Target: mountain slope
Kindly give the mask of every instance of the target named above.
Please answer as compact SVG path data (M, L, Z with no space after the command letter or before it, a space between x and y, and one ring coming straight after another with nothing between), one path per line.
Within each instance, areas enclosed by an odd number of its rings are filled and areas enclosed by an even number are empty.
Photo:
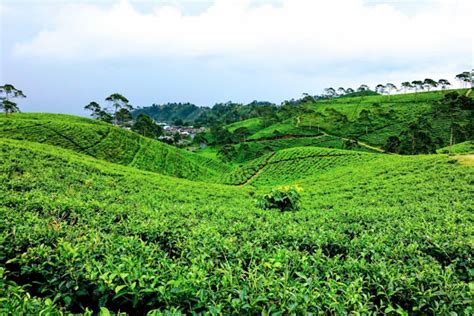
M100 159L124 165L129 165L141 169L178 177L206 181L211 181L220 177L221 173L227 170L228 166L216 160L205 158L151 139L142 137L135 133L93 120L63 115L39 114L17 114L7 117L0 117L0 137L32 141L54 145L73 150Z
M449 121L447 117L436 115L433 110L433 106L441 100L447 91L428 92L380 96L368 96L337 98L328 100L321 100L314 103L306 103L295 108L297 113L289 117L281 117L279 122L268 126L258 125L259 120L253 119L229 125L228 128L231 132L237 126L250 126L252 134L247 140L260 141L290 136L297 136L314 137L319 135L323 132L330 137L339 137L341 141L337 144L330 144L329 147L344 149L344 139L354 139L372 146L382 147L390 136L399 136L408 129L410 125L418 120L423 120L429 125L427 129L437 148L445 147L449 142ZM457 142L474 137L467 121L458 123L466 128L466 135L457 135ZM465 94L467 90L456 90L460 94ZM320 147L326 147L323 143Z

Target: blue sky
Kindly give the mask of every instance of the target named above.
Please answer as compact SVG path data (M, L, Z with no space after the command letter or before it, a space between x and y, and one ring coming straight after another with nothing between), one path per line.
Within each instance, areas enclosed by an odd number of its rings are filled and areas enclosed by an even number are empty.
M356 87L363 83L371 85L427 78L445 78L454 83L454 74L473 68L472 5L468 0L438 1L280 0L270 1L241 0L175 1L44 1L2 0L0 4L0 82L13 84L24 91L28 98L20 101L22 111L37 111L84 114L83 106L93 100L103 103L105 97L114 92L123 93L135 106L147 106L153 103L186 102L207 106L231 100L246 103L255 100L266 100L278 103L286 99L299 97L302 93L319 94L326 87Z

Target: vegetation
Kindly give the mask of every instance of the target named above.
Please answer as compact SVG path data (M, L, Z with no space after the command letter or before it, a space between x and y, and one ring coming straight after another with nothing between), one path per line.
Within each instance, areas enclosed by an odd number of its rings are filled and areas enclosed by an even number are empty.
M10 99L15 98L24 98L26 97L22 91L14 87L13 85L9 84L4 84L6 85L0 86L0 110L4 111L6 116L10 113L19 112L19 108L17 104Z
M65 115L29 114L14 114L9 118L0 119L0 137L45 143L83 153L99 159L124 165L129 165L141 169L183 178L211 181L221 177L221 172L229 168L217 160L201 157L151 139L142 137L135 133L101 122L80 118L75 119Z
M259 101L249 105L221 104L212 109L195 108L187 103L175 110L168 106L158 107L157 115L182 123L209 124L209 129L197 136L195 143L208 145L196 154L155 140L161 131L145 107L132 113L128 100L117 93L107 98L111 108L105 109L93 101L87 107L95 120L67 115L40 113L9 113L0 119L0 314L170 315L197 314L331 314L472 315L472 274L474 270L474 228L472 224L473 142L473 99L467 90L445 91L449 83L428 79L402 83L403 90L416 89L414 94L393 94L397 87L393 83L380 84L375 92L365 85L356 88L327 88L324 96L303 95L301 99L285 101L280 107ZM189 109L188 120L175 115L181 110Z
M264 209L278 209L283 212L286 211L293 211L299 209L299 203L301 198L299 192L302 190L298 187L285 186L285 187L273 188L270 192L260 197L257 201L257 207Z
M304 191L301 195L300 210L296 212L275 212L259 209L248 195L257 190L257 196L269 190L264 188L231 187L180 180L98 160L86 155L43 144L3 139L0 147L1 167L0 178L1 272L2 309L10 313L97 312L103 310L143 314L151 311L193 313L304 313L397 312L440 314L450 313L471 314L469 284L473 248L471 242L474 232L470 221L469 200L472 169L454 164L445 156L417 156L407 157L357 153L363 157L376 156L360 164L334 165L299 181ZM304 150L294 150L274 158L305 157L308 166L322 158ZM333 156L344 159L346 151L334 151Z

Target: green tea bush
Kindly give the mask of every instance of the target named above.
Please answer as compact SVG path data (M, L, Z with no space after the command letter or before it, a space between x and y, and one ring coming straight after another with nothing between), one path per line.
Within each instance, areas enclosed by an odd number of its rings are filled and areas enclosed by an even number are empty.
M299 203L301 198L300 194L301 188L294 186L286 186L274 188L268 193L260 197L257 201L257 207L264 209L278 209L283 212L286 211L293 211L299 209Z

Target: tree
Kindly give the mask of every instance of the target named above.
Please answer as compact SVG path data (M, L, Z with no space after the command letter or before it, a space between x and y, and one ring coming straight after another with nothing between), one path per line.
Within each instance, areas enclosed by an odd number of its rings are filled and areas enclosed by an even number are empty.
M412 85L415 90L415 94L416 92L417 94L418 90L422 90L423 88L423 81L419 80L415 80L411 82Z
M409 82L403 82L401 85L404 90L404 91L406 94L407 90L411 90L414 86Z
M183 120L179 118L177 118L173 121L173 125L178 126L183 126L184 124Z
M355 92L354 89L350 88L347 88L346 90L346 94L351 94Z
M375 87L375 91L381 94L384 94L386 90L384 89L386 88L383 84L379 84Z
M91 115L93 118L110 123L112 122L112 115L102 108L101 107L97 102L93 101L84 107L84 109L92 112Z
M247 127L240 127L235 130L234 130L233 134L237 139L238 142L242 141L245 142L247 137L251 135L251 133Z
M390 91L397 90L397 87L392 83L387 83L385 86L386 89L389 95L392 92Z
M347 92L345 88L341 87L340 86L337 90L337 93L340 95L345 95Z
M324 90L325 94L328 98L331 98L335 96L336 94L336 90L334 88L330 87L329 88L325 88Z
M359 114L359 115L358 119L359 123L365 126L365 133L367 136L368 132L368 128L372 121L370 117L371 112L366 109L363 109Z
M131 128L132 130L133 131L143 136L155 139L162 135L163 133L162 127L155 123L153 119L149 116L145 114L142 113L138 115Z
M431 88L436 88L438 85L438 83L432 79L428 78L426 78L423 82L423 87L427 89L429 92Z
M215 144L224 144L231 143L232 141L232 134L225 128L221 126L217 125L212 127L211 128L211 135L213 136Z
M434 153L436 149L436 145L431 136L433 130L431 126L427 120L423 117L409 124L408 128L399 135L401 140L399 148L399 152L403 154L425 154Z
M359 92L361 92L369 90L369 86L368 86L364 84L363 84L356 90Z
M397 153L399 152L399 148L401 144L399 137L395 136L390 136L388 138L383 146L384 151L393 153Z
M121 114L118 114L121 109L126 109L124 110L132 111L134 107L130 105L128 99L122 95L118 93L114 93L109 96L105 100L110 103L113 111L114 124L119 126L119 121L121 115L123 119L123 115L127 112L122 111Z
M469 97L464 96L459 94L455 92L449 92L444 96L443 100L436 104L436 116L441 115L447 116L449 120L449 133L450 137L449 144L449 153L452 154L452 147L455 143L455 134L460 132L462 127L459 123L465 118L466 118L465 114L467 113L467 119L472 121L474 110L474 100Z
M2 109L5 113L5 114L7 117L9 113L19 112L19 109L16 103L5 99L0 104L0 109Z
M461 84L464 89L470 82L472 85L472 75L470 72L466 71L464 72L459 74L455 76L455 77Z
M2 86L0 86L0 107L5 113L5 115L8 115L9 113L18 112L20 111L18 105L14 102L9 99L14 98L26 98L26 97L22 91L16 88L11 84L6 84Z
M120 108L115 114L115 121L118 123L116 124L123 127L127 126L130 126L130 123L133 119L131 112L126 108Z
M449 86L451 86L451 84L448 80L444 79L439 79L438 81L438 85L441 86L442 90L444 90Z

